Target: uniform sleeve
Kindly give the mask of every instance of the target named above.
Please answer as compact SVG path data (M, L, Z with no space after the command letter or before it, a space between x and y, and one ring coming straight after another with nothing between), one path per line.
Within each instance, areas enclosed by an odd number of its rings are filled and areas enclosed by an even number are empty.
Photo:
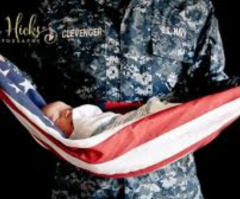
M224 71L225 59L222 41L219 31L219 27L218 22L215 15L213 6L210 3L211 7L209 13L198 37L196 47L193 58L193 62L190 64L186 64L186 65L183 77L179 82L175 88L174 91L175 96L179 97L182 101L188 100L210 94L216 92L222 91L236 86L240 84L240 77L229 77Z

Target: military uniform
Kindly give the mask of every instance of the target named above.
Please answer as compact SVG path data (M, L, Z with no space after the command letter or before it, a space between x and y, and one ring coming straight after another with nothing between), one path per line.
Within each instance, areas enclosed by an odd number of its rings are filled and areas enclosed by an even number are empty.
M212 4L207 0L51 0L42 2L43 17L53 34L58 37L55 43L46 47L40 54L40 69L46 75L53 75L56 83L52 82L50 86L45 86L46 93L74 105L79 105L79 100L83 103L103 103L109 101L123 101L127 102L140 101L144 102L152 96L166 97L172 94L182 101L186 100L238 85L240 81L238 77L229 78L223 71L224 65L224 57L223 48ZM150 199L154 198L193 199L203 198L200 188L193 156L189 155L174 163L154 172L143 176L123 179L107 179L94 176L64 162L58 163L56 174L56 186L52 193L52 198L66 198L71 199L76 198L99 199L103 198ZM34 51L33 56L37 57Z

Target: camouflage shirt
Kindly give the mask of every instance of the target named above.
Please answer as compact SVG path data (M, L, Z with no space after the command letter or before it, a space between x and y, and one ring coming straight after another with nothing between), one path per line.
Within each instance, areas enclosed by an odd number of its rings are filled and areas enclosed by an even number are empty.
M42 6L43 18L53 35L58 37L52 45L47 45L41 53L37 52L38 56L39 69L45 74L45 79L54 76L54 81L46 87L44 92L74 105L79 105L79 100L83 103L93 103L111 101L145 101L153 96L165 96L173 94L183 101L237 85L240 81L238 77L229 78L223 71L224 65L224 57L223 48L212 4L207 0L48 0L44 0ZM202 197L193 157L189 155L174 163L152 173L143 176L123 179L107 179L94 176L66 163L62 162L57 165L56 178L56 186L52 193L52 198L66 198L70 199L83 198L94 198L99 199L103 198L150 199L160 198L185 199L198 199ZM33 57L38 58L33 50Z

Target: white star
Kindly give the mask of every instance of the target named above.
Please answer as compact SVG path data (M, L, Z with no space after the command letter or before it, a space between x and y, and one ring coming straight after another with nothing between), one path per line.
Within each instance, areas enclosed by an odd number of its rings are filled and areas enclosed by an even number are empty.
M25 93L29 92L27 91L31 89L35 90L34 86L27 80L25 78L24 82L18 84L24 87L24 93Z
M13 88L15 89L16 93L21 92L21 90L14 84L10 84L12 83L8 84Z
M7 75L10 71L11 70L6 70L4 71L0 69L0 74L1 72L4 76L8 76Z

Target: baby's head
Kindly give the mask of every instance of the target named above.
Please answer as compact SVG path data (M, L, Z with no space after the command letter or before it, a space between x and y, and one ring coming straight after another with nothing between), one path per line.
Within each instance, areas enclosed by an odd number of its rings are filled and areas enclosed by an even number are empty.
M45 115L63 132L66 136L67 137L69 137L73 131L72 112L72 110L73 108L65 103L60 101L58 101L46 105L42 110Z

